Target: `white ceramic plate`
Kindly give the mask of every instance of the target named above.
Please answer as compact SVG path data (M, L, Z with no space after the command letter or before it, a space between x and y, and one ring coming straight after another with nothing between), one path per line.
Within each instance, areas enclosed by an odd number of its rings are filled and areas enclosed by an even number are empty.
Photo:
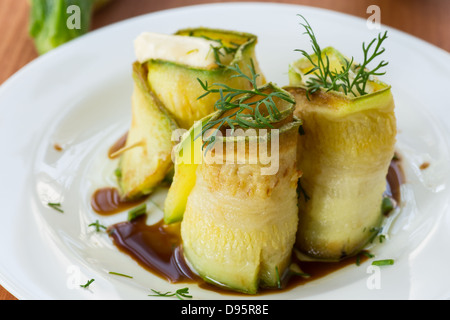
M303 14L313 27L322 47L331 45L361 61L361 43L372 39L380 31L367 28L365 20L329 11L291 5L252 3L231 3L187 7L145 15L98 30L59 48L37 59L13 76L0 89L1 184L0 188L2 221L0 225L0 283L19 299L149 299L150 289L172 291L181 288L153 276L115 248L105 233L97 233L87 225L98 219L106 225L126 219L124 214L106 218L94 214L89 205L90 195L98 187L115 184L112 175L115 163L106 158L107 149L127 130L130 118L131 65L134 60L132 41L142 31L172 33L181 28L203 26L246 31L258 35L257 56L268 79L282 86L287 84L287 68L289 63L299 58L298 48L311 49L296 14ZM379 270L377 283L373 282L375 274L366 265L351 266L303 286L264 298L285 299L437 299L450 297L450 252L447 247L450 240L449 188L450 184L449 119L450 58L448 53L401 32L389 28L384 59L390 61L384 80L392 85L396 103L399 130L398 149L403 158L407 182L402 189L406 204L389 227L389 240L373 249L378 259L393 258L396 264ZM234 298L190 286L190 291L195 299L211 299ZM48 208L47 203L53 201L63 203L64 214ZM110 275L109 270L133 275L133 279ZM95 282L86 290L78 286L93 278ZM430 167L424 171L418 168L424 162L430 162ZM164 192L155 195L155 201L162 203ZM65 149L60 153L53 148L55 142ZM159 213L156 208L150 219L157 220Z

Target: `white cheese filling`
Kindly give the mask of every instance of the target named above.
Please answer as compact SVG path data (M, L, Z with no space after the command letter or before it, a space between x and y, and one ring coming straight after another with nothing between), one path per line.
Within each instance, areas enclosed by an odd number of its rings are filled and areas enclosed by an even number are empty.
M151 59L169 61L194 67L208 69L217 67L216 58L212 46L216 48L220 46L219 42L213 41L198 37L175 35L168 35L150 32L144 32L137 37L134 42L135 53L137 60L141 63L147 62ZM225 53L224 49L220 49L220 60L222 64L227 64L232 60L233 56Z

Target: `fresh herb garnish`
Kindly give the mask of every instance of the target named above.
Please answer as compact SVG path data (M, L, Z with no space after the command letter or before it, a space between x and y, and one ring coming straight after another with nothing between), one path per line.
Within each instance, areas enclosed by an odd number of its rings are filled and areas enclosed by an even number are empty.
M48 206L54 209L55 210L60 211L58 212L64 213L64 212L61 207L61 203L48 203Z
M374 233L375 235L381 232L382 230L382 228L380 227L371 227L369 230L370 233ZM365 227L364 229L366 229Z
M310 278L311 276L311 275L305 272L295 263L291 263L291 264L289 267L289 271L291 275L300 276L304 278Z
M120 179L122 176L122 172L120 168L116 168L118 169L115 169L114 174L116 177Z
M117 275L120 276L129 278L133 278L133 277L128 275L116 272L110 271L109 274Z
M392 211L394 210L395 206L393 200L389 197L384 197L382 201L381 210L381 211L383 215L387 215Z
M251 84L253 89L243 89L233 88L225 84L220 83L216 83L209 85L207 81L198 80L201 86L206 92L197 99L200 99L212 93L219 93L220 97L215 103L215 109L223 112L223 118L209 120L202 129L202 135L204 138L203 148L207 145L207 150L212 147L221 128L227 125L231 130L231 135L237 126L243 129L254 128L273 128L272 122L280 120L281 114L274 101L275 97L291 103L295 103L287 93L278 91L265 92L261 91L257 84L257 79L260 75L256 73L253 60L249 66L251 75L244 74L238 64L226 67L236 73L230 77L246 79ZM261 98L246 103L242 98L246 95L256 96ZM263 114L260 109L263 105L267 110L267 115ZM205 137L205 132L212 131L208 137Z
M383 228L381 227L373 227L369 229L369 232L372 234L370 238L370 243L374 243L373 242L377 235L381 233L383 230ZM366 229L365 227L364 230Z
M152 295L151 294L148 296L167 297L172 297L174 296L181 300L185 300L182 298L192 298L191 294L190 296L189 293L189 288L187 287L176 290L173 294L172 292L168 292L162 293L153 289L150 289L156 294Z
M379 266L392 265L394 264L394 260L392 259L385 259L383 260L376 260L372 262L372 265Z
M377 266L393 265L394 264L394 260L392 259L385 259L383 260L376 260L372 261L372 265ZM370 253L367 251L361 251L356 257L356 265L359 266L361 261L361 257L364 256L368 257L369 258L374 258L375 256L375 255Z
M278 266L275 267L276 276L277 284L277 288L280 289L282 288L280 275L279 273Z
M82 285L79 286L83 288L88 288L91 283L95 281L95 279L91 279L89 280L88 280L86 284Z
M292 276L293 275L299 276L305 278L310 278L311 276L310 274L302 272L291 272Z
M222 51L220 50L222 50L227 54L235 54L239 48L239 44L233 43L231 42L232 47L224 45L222 39L214 39L204 35L200 36L207 40L216 42L220 45L218 46L213 46L212 43L210 47L213 52L215 59L217 65L221 67L226 67L221 61L220 57L224 55Z
M144 203L134 208L128 212L128 220L129 222L146 213L147 208L146 203Z
M376 256L366 251L361 251L356 257L356 265L359 266L360 266L361 262L361 257L363 256L367 256L365 257L372 258Z
M92 227L91 226L95 227L95 228L97 232L101 231L101 229L107 230L106 229L108 228L105 226L100 224L99 221L100 220L96 220L95 222L88 225L88 227Z
M331 91L338 91L342 90L346 95L351 94L355 97L359 95L361 96L367 94L366 88L368 82L372 77L384 75L386 73L379 70L388 65L388 62L382 61L374 68L369 71L368 65L376 58L385 52L385 48L380 47L387 37L387 30L384 34L380 34L375 38L366 46L364 42L362 45L364 59L361 64L353 64L353 58L347 60L340 70L331 70L329 58L327 54L322 51L312 28L306 19L302 15L298 15L304 20L304 23L300 23L305 29L304 34L308 35L311 41L312 47L315 57L308 54L305 50L297 49L294 51L299 51L311 63L312 67L305 75L312 74L307 80L305 84L307 88L307 97L321 88Z

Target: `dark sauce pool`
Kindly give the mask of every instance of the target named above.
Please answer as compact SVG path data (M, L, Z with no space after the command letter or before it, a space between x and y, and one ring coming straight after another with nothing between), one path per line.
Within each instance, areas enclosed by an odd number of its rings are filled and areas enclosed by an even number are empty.
M121 212L136 206L144 202L148 198L146 197L133 201L128 201L122 199L119 192L117 188L111 187L105 187L99 189L95 191L91 198L91 206L95 212L99 214L104 216L111 215Z
M115 246L133 259L141 266L153 274L166 280L171 283L194 283L202 288L224 294L240 295L240 293L232 291L205 282L192 271L184 259L179 227L179 223L166 226L162 220L153 225L146 225L147 215L142 215L135 219L115 224L109 227L107 231ZM303 273L308 275L307 277L290 273L282 276L280 288L261 289L259 295L267 294L292 289L323 277L347 266L362 263L368 259L363 253L356 256L349 257L337 262L300 261L294 253L292 257L292 262L298 265ZM99 215L111 215L131 208L147 200L145 198L132 202L123 201L115 188L103 188L96 191L92 197L91 202L92 207ZM404 181L400 160L396 155L391 162L387 176L387 185L385 196L393 199L397 207L400 203L401 198L400 187ZM126 140L126 134L109 150L111 154L123 147Z
M179 230L179 224L171 225L166 225L161 221L153 225L146 225L146 215L143 215L129 222L123 222L113 225L108 228L108 232L113 241L114 245L121 251L125 253L135 260L141 266L153 274L167 280L172 283L196 283L199 287L224 294L239 295L239 293L207 283L191 271L183 256ZM273 289L262 289L259 295L273 293L282 290L288 290L322 277L344 267L352 264L361 263L367 259L366 255L355 256L338 262L307 262L298 260L294 254L292 259L308 277L298 275L286 274L282 279L281 288Z
M184 260L178 224L170 225L166 225L161 221L153 225L146 225L147 215L142 215L131 221L123 222L113 225L108 228L108 232L114 243L121 251L129 255L140 264L144 268L160 277L164 278L171 283L190 282L198 280L196 276L190 269Z

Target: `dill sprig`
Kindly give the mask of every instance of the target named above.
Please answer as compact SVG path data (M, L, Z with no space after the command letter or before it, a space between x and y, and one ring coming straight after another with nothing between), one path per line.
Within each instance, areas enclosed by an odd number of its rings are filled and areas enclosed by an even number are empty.
M176 290L174 293L170 292L166 292L164 293L151 289L155 294L154 295L150 295L148 296L167 297L172 297L174 296L181 300L183 300L183 298L192 298L192 297L189 293L189 288L187 287Z
M376 256L371 253L363 250L363 251L360 252L356 257L356 265L359 266L361 265L361 258L365 257L364 256L370 259L371 258L372 258Z
M96 279L91 279L89 280L88 280L86 284L82 285L79 286L86 289L91 285L89 284L92 284L95 280Z
M248 65L250 76L242 71L238 64L226 67L235 73L230 78L242 78L247 80L251 85L252 89L247 89L233 88L225 84L219 83L215 83L211 85L206 81L198 80L200 84L205 91L198 99L200 99L212 93L219 93L220 97L215 103L215 110L221 110L223 116L217 119L212 119L203 126L202 131L202 135L204 138L203 149L207 144L207 150L211 148L216 140L217 135L221 128L226 126L231 129L231 134L233 134L236 127L244 129L253 128L273 128L272 122L275 122L281 119L281 114L274 100L275 97L289 102L290 103L295 103L287 93L278 91L264 92L257 86L257 79L260 75L256 73L253 61ZM244 98L248 96L257 96L261 98L246 103ZM209 130L214 128L208 137L205 137L205 133ZM267 116L260 109L264 106L267 111Z
M110 274L119 276L129 278L133 278L132 276L121 273L116 272L112 271L107 272Z
M294 50L300 52L309 61L313 67L305 75L313 74L309 77L305 84L307 88L307 96L322 88L328 91L343 91L345 95L352 94L353 96L364 95L368 93L366 89L368 81L375 76L381 76L386 74L380 70L389 64L383 60L374 68L369 71L368 65L376 58L385 52L385 48L380 47L387 38L387 30L382 35L381 33L367 45L363 42L362 46L363 54L363 62L355 65L353 56L350 60L345 59L345 63L340 70L331 70L328 55L322 51L312 28L308 22L300 13L299 15L305 22L300 24L305 28L304 34L308 35L312 45L312 49L317 60L304 50L298 49Z
M394 264L394 260L392 259L385 259L383 260L376 260L372 262L372 265L379 266L393 265Z
M100 224L99 220L96 220L95 222L88 225L88 227L95 227L96 232L100 232L101 230L102 229L107 230L107 227L101 224Z
M220 45L219 46L215 46L211 45L210 47L213 52L215 59L216 64L222 67L226 67L221 61L221 56L224 56L224 53L220 50L223 50L227 55L231 54L235 54L239 48L239 44L238 44L231 42L230 43L233 47L227 46L223 43L222 39L215 39L202 35L201 37L207 40L216 42Z
M63 213L64 213L64 210L60 207L62 206L61 203L50 203L52 202L48 203L48 206L55 210L60 212Z

